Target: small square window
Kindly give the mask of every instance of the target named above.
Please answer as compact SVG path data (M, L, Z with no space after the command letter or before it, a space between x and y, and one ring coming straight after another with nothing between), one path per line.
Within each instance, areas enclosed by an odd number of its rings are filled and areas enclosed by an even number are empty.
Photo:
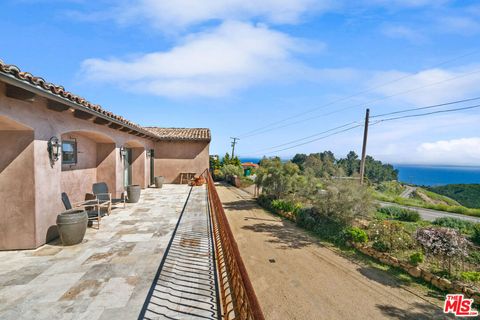
M63 140L62 143L62 150L61 148L62 154L62 164L76 164L77 162L77 145L75 140Z

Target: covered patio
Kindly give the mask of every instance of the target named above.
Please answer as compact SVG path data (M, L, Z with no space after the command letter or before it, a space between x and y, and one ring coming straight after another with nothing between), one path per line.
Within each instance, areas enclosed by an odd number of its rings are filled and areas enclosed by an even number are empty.
M79 245L64 247L58 240L47 244L35 250L13 251L0 252L0 319L136 319L140 313L153 282L158 268L189 195L190 189L187 185L173 185L169 184L160 189L147 189L143 191L140 202L136 204L128 204L125 209L115 209L110 216L106 217L101 229L88 228L84 241ZM194 201L195 210L207 210L206 201ZM206 196L206 187L198 187L194 189L197 198Z

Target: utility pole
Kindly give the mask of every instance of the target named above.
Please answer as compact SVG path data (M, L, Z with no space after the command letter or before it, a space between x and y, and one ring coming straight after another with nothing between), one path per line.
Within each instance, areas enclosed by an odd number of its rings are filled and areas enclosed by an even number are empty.
M363 142L362 153L360 169L360 184L363 185L365 172L365 161L366 155L367 139L368 135L369 117L369 113L370 111L368 107L366 110L365 120L364 133Z
M239 142L236 142L241 139L235 137L231 137L231 138L233 141L231 143L232 149L232 153L231 157L234 158L235 145Z

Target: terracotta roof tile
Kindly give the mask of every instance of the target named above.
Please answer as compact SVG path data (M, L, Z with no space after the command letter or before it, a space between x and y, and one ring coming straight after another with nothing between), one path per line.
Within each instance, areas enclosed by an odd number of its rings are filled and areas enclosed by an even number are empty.
M207 141L211 141L211 136L210 129L206 128L171 128L149 127L144 128L153 133L163 140L188 140Z
M121 122L141 132L163 140L197 140L210 141L210 130L205 128L173 128L143 127L128 120L122 117L104 109L99 105L91 103L84 98L65 90L63 86L56 85L48 82L43 78L34 76L30 73L21 71L17 66L6 64L0 59L0 73L8 75L16 79L27 83L48 92L49 93L59 97L64 98L83 107L93 110L107 117Z

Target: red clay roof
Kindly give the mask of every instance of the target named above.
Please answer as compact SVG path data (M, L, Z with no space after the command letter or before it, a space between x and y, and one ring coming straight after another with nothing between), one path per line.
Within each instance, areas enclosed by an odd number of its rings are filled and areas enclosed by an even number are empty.
M206 141L210 141L211 139L210 129L206 128L171 128L149 127L144 128L153 133L161 139L164 140L187 140Z
M62 86L57 85L48 82L42 78L34 76L30 73L21 71L17 66L6 64L0 59L0 72L14 78L19 81L27 83L35 87L54 95L68 100L83 107L97 112L107 118L113 119L131 127L143 133L150 133L153 137L164 140L199 140L210 141L210 130L206 128L169 128L147 127L143 127L109 111L105 110L99 105L94 104L79 96L68 91Z
M259 167L259 165L251 162L247 162L240 164L244 167Z

